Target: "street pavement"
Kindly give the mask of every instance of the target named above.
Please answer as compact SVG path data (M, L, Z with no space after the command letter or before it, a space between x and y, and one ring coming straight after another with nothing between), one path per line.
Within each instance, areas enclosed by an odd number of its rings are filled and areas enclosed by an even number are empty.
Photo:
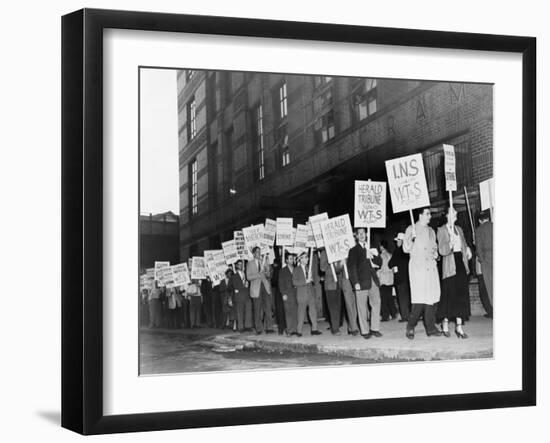
M157 330L163 332L190 334L197 334L196 341L219 352L230 352L234 350L257 350L271 352L309 353L331 355L335 357L351 357L382 362L400 361L476 359L493 357L493 320L481 316L471 318L463 328L470 337L466 339L459 339L454 333L454 324L450 323L452 337L428 337L421 322L416 328L414 341L405 337L405 323L400 323L395 320L381 323L382 338L372 337L367 340L360 336L351 336L344 332L338 336L332 335L328 329L328 322L321 321L318 326L323 335L311 336L309 326L304 326L303 337L289 337L275 333L270 334L240 333L224 330L203 329L185 330Z

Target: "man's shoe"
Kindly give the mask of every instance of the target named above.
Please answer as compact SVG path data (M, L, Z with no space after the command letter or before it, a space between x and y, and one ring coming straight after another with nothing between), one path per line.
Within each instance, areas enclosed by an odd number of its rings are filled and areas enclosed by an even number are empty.
M320 331L316 330L312 330L311 333L311 335L320 335L323 333Z
M378 331L371 330L370 333L371 336L378 337L378 338L383 336L383 334Z
M371 334L370 332L366 334L364 334L361 336L365 339L369 339L371 338Z
M341 334L341 332L339 331L334 331L336 332L332 332L332 335L336 336L340 336Z
M433 336L438 337L444 335L444 333L443 332L439 330L434 330L436 331L428 332L427 331L427 335L428 337Z
M301 333L297 333L296 331L295 335L298 337L302 337L303 334Z
M262 333L262 331L256 331L256 335L261 335Z
M274 331L275 330L269 329L265 331L266 334L270 334L276 332Z
M414 339L414 330L410 330L406 331L406 337L411 340Z

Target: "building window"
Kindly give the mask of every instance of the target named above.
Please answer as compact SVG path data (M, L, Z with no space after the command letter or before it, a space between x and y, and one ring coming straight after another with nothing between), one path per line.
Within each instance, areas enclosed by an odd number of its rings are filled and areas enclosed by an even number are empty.
M197 133L197 120L196 101L194 95L187 105L187 117L188 139L190 141L195 137Z
M314 84L315 88L317 88L323 86L328 83L332 80L332 77L328 76L314 76Z
M190 189L191 195L191 211L192 215L198 214L198 166L197 159L194 159L190 165L191 185Z
M281 119L282 119L287 116L288 112L287 105L287 89L286 82L284 82L279 88L279 114Z
M323 115L316 120L314 127L315 130L322 143L325 143L335 137L335 130L334 111L331 109Z
M261 180L265 177L265 159L264 140L263 117L263 110L262 105L258 105L256 109L255 115L256 129L256 144L258 172L258 179Z
M290 153L288 132L286 123L279 128L276 133L277 141L279 145L279 149L281 161L281 165L284 167L290 163Z
M283 149L282 156L282 165L283 167L289 164L290 162L290 153L288 147L287 145L287 147Z
M353 94L355 103L355 114L358 121L361 121L377 112L378 107L377 104L377 80L368 78L366 79L362 79L356 87Z

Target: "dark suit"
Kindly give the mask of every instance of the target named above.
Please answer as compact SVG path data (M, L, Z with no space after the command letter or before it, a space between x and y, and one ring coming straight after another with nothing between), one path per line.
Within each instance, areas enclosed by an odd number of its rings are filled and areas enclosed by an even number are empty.
M377 256L370 259L367 258L367 250L358 243L349 252L347 264L351 284L355 291L356 297L359 325L362 335L368 334L370 330L379 331L380 325L380 307L381 305L378 278L371 262L375 265L380 266L382 262L381 256ZM368 307L369 303L371 308L371 321L369 326L368 317ZM356 283L361 287L358 291L355 287Z
M226 279L223 279L219 286L219 292L221 296L222 308L222 312L221 327L225 327L229 325L231 329L233 326L233 295L231 285L231 278L226 283Z
M397 267L398 271L394 275L394 282L397 292L400 314L402 319L408 320L410 311L410 298L409 275L408 269L409 267L409 255L405 253L401 247L396 247L388 264L390 268Z
M297 311L298 307L296 293L296 289L293 284L292 279L292 274L289 268L286 266L279 271L278 282L279 290L282 296L286 296L287 299L283 301L284 305L284 310L286 321L286 328L288 333L297 332Z
M248 328L251 324L251 320L248 316L248 312L252 312L250 307L251 301L249 291L248 283L242 271L243 277L242 279L237 271L232 277L230 283L234 296L234 300L236 313L237 329L241 332L245 327Z
M297 311L297 333L301 334L306 315L306 310L308 310L310 319L312 324L311 331L318 331L317 322L317 310L312 282L307 282L306 279L305 274L301 266L295 266L292 276L292 280L293 284L296 288L297 304L298 304Z

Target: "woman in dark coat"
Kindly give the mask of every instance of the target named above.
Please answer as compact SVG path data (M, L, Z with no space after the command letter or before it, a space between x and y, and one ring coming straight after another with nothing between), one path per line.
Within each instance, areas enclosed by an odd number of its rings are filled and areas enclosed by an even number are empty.
M456 225L456 211L450 206L447 211L447 223L438 228L437 236L439 253L442 257L442 288L441 297L438 307L437 318L441 320L443 333L446 337L450 336L448 325L449 320L456 320L455 332L458 338L466 339L468 335L463 331L463 319L468 317L470 310L470 302L468 277L469 271L468 262L472 255L467 243L462 229Z

